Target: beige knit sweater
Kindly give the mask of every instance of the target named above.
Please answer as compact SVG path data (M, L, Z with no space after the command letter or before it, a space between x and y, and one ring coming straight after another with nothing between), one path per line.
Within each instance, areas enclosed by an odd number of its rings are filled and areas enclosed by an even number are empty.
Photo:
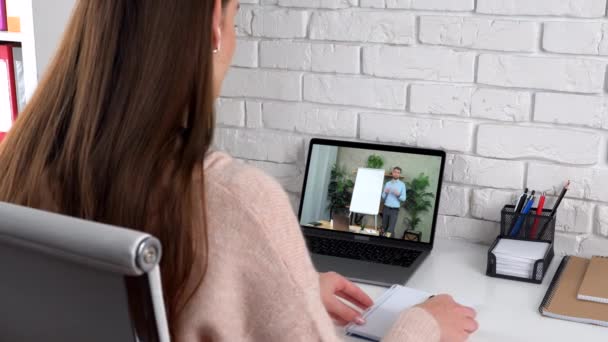
M207 209L208 241L208 267L204 280L179 319L177 331L178 341L340 341L335 328L321 301L318 276L312 264L298 223L285 193L278 183L260 171L236 161L224 153L212 152L207 157L204 164ZM384 341L439 341L440 334L438 324L431 315L421 308L413 308L403 313Z

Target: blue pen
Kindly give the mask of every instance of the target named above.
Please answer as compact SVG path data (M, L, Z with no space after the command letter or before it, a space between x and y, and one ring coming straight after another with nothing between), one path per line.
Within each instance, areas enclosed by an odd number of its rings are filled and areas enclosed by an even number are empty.
M518 234L520 230L526 216L528 214L532 207L535 201L534 192L533 192L523 209L520 216L518 218L516 223L513 228L511 232L511 237L516 237Z

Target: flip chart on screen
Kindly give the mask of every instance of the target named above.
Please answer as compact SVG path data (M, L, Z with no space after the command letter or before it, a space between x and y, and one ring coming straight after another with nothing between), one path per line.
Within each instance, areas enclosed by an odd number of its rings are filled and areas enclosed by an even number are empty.
M350 211L355 213L371 215L377 215L379 210L382 190L383 191L385 171L381 169L359 168L357 172L353 193L350 205Z

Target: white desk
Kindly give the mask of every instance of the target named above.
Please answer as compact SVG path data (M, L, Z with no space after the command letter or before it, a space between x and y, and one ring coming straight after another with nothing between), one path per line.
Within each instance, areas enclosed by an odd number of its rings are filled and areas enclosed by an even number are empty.
M507 342L532 341L536 342L547 341L608 342L608 328L548 318L540 315L538 308L550 283L561 258L556 255L541 285L489 277L485 273L488 246L453 240L438 239L432 253L424 262L406 285L412 287L435 293L447 293L476 305L477 319L481 328L471 337L470 341ZM361 284L362 289L373 298L378 297L386 288ZM346 336L345 341L363 341L363 340Z

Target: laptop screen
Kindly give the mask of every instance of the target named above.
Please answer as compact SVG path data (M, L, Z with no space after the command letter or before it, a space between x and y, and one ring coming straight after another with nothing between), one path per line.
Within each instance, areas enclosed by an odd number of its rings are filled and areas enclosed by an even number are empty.
M299 217L302 227L321 229L380 238L405 240L422 243L432 242L436 220L445 156L443 151L360 143L313 139L310 148Z

